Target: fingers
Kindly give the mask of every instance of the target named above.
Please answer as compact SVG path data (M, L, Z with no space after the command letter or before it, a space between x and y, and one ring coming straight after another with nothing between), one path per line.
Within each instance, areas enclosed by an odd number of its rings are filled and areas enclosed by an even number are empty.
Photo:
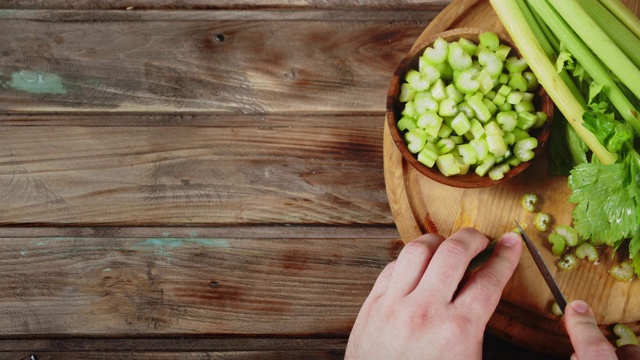
M488 245L489 241L486 237L476 230L469 228L464 228L451 235L448 239L439 246L431 261L427 270L422 278L417 292L417 296L424 296L424 294L441 294L441 299L446 302L450 302L466 270L467 266L473 257L483 250Z
M392 296L403 297L412 292L416 287L423 275L435 251L444 240L443 236L432 234L425 234L405 245L395 263L392 274L387 287L387 292Z
M386 290L391 279L394 269L396 263L397 262L393 261L388 264L385 267L382 271L378 276L370 293L370 297L377 297L383 294Z
M482 324L486 323L497 306L504 288L514 271L519 261L523 245L521 237L515 233L511 232L503 235L497 245L488 261L476 272L471 277L458 294L454 302L458 306L463 307L465 311L474 319L482 319Z
M583 301L579 300L574 300L565 308L565 325L575 352L575 357L580 360L600 360L617 359L613 346L608 341L604 336L598 327L593 313L589 306Z

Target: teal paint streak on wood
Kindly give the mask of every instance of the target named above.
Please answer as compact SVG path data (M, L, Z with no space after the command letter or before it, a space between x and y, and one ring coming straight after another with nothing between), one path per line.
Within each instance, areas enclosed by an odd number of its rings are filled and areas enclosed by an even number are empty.
M173 258L173 254L172 251L183 247L191 245L206 247L220 248L225 249L231 247L228 241L224 239L189 238L149 238L135 244L130 247L131 250L144 252L166 258L169 264Z
M62 95L67 93L67 91L60 76L56 74L44 72L38 72L24 70L16 72L11 75L11 80L5 85L11 88L17 90L35 94L58 94Z

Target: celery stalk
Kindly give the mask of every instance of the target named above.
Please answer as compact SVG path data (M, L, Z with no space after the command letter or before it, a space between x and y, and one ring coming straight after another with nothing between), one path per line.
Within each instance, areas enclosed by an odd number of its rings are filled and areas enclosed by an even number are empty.
M640 67L640 39L634 34L622 23L603 6L602 6L598 0L581 0L583 7L605 32L636 66L636 67Z
M564 20L560 18L558 13L552 9L546 1L530 1L532 7L545 21L547 25L563 43L567 49L572 54L591 76L595 82L603 86L603 91L625 120L635 127L638 132L640 132L640 122L638 119L638 112L617 85L611 77L608 72L585 44L571 29Z
M624 53L602 29L598 26L597 22L590 17L588 13L583 7L578 0L549 0L549 2L562 17L598 57L629 89L636 97L640 98L640 71ZM541 1L531 1L533 5Z
M599 0L609 11L617 17L620 22L621 22L631 31L638 37L640 38L640 19L637 18L635 14L628 9L623 3L618 0Z
M529 65L536 75L540 83L551 97L556 105L565 116L571 125L603 164L609 164L614 163L617 155L606 150L593 134L582 125L582 115L585 110L564 82L538 42L515 0L490 0L490 3Z

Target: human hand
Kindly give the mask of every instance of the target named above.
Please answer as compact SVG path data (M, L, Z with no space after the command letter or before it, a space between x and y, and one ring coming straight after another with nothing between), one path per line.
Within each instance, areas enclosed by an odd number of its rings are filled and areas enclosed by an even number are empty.
M465 279L466 269L471 259L488 245L489 240L476 230L466 228L457 232L447 239L437 235L427 234L405 245L397 259L386 266L377 279L370 294L362 306L351 333L346 352L345 359L440 359L444 357L455 359L480 359L482 354L482 341L485 328L499 301L503 289L518 263L522 249L522 241L519 235L512 233L503 234L488 261L478 270Z
M565 310L565 325L575 352L570 359L585 360L599 360L618 359L622 360L631 359L640 359L640 347L635 345L628 345L620 347L616 350L611 343L607 340L598 327L593 312L585 301L575 300L568 305Z

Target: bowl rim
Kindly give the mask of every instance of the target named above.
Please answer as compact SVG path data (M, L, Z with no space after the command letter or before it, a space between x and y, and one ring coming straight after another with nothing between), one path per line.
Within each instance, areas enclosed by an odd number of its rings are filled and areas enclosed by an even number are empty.
M421 42L423 45L413 47L400 62L393 74L388 90L386 104L386 120L393 141L405 160L418 172L442 184L462 188L479 188L493 186L507 181L523 172L542 151L549 137L551 123L553 119L554 111L554 104L541 85L535 97L538 104L536 108L547 113L548 119L544 126L536 130L536 137L539 145L534 149L534 159L519 164L505 173L503 178L496 180L491 179L487 176L482 177L472 172L462 175L445 176L436 168L430 168L419 162L415 156L408 151L402 133L396 126L399 103L395 95L398 91L404 75L413 62L417 61L417 55L422 53L426 47L431 46L436 39L441 37L447 40L464 37L477 43L479 34L489 31L496 33L502 43L508 44L517 55L521 55L511 38L504 34L491 30L467 27L453 29L431 35Z

